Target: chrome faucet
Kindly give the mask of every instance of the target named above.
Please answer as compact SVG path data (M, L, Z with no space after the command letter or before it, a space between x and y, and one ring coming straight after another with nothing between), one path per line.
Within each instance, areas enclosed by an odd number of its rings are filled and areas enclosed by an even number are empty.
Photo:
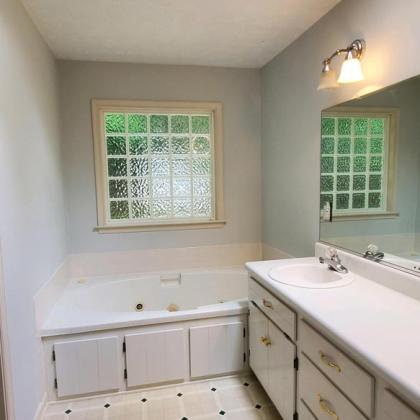
M337 251L333 249L329 250L329 254L330 258L320 257L319 258L319 262L323 264L327 264L329 269L330 269L339 273L345 274L348 273L348 269L342 265L341 260L338 255Z
M363 254L364 258L375 261L379 261L383 259L384 257L384 253L379 251L379 249L376 245L372 244L370 244L367 248L366 252Z

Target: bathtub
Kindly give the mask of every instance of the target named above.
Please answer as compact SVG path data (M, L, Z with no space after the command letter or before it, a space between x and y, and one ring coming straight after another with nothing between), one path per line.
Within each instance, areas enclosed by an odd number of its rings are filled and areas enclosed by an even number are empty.
M60 298L56 303L40 331L42 337L71 334L170 322L244 314L248 311L247 296L247 271L241 267L231 268L190 270L130 275L81 278L71 279Z

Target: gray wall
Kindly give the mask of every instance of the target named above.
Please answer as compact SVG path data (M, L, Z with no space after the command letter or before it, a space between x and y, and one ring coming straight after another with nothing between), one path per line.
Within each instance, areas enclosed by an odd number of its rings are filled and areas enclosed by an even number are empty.
M420 78L415 78L360 99L356 99L343 104L344 107L390 107L399 109L399 132L397 137L396 174L395 182L396 196L396 210L399 214L397 218L387 219L352 221L337 221L333 223L322 223L321 228L321 239L325 240L329 237L346 236L352 236L383 235L399 233L416 233L416 219L420 170Z
M44 375L40 343L35 326L33 296L63 260L65 255L65 230L58 116L58 85L55 61L18 0L2 0L0 10L0 55L2 62L0 74L0 185L1 196L0 217L0 233L4 283L7 306L7 327L14 391L16 420L32 419L45 391Z
M147 248L181 247L240 242L260 242L260 79L258 70L131 64L121 64L60 61L59 66L62 120L63 124L63 152L67 206L67 222L68 244L70 253L110 251ZM90 102L91 98L114 99L132 99L222 101L224 106L224 175L225 209L227 224L223 229L217 229L111 234L99 234L91 231L97 225Z
M322 109L413 76L420 73L420 58L413 52L418 50L420 2L416 0L406 0L403 6L393 0L344 0L333 9L297 40L262 69L262 197L263 213L262 236L264 242L295 256L314 255L314 242L318 239L320 114ZM338 48L348 45L352 40L361 37L367 41L367 50L363 60L363 67L366 78L363 82L328 91L316 91L322 59Z

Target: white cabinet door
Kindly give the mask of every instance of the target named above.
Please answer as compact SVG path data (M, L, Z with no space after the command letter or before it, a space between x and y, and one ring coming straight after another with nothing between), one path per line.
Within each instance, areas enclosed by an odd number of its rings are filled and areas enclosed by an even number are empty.
M263 343L263 339L268 337L268 320L262 312L251 303L250 305L249 328L250 365L251 368L267 392L269 383L268 378L268 346Z
M166 330L125 335L126 350L127 380L127 386L129 387L179 380L184 378L185 366L187 356L185 334L184 329Z
M268 323L268 337L270 343L268 353L268 392L270 397L283 419L288 420L292 420L295 412L295 382L296 374L294 366L295 352L295 345L285 337L284 333L279 329L270 321Z
M194 327L190 327L190 359L191 377L199 377L239 371L243 369L245 364L244 357L245 346L244 337L244 322L240 322Z
M105 337L107 338L80 340L65 342L58 342L54 343L54 348L56 364L57 386L57 392L59 397L69 396L102 391L119 389L119 387L122 370L120 363L120 356L117 337Z

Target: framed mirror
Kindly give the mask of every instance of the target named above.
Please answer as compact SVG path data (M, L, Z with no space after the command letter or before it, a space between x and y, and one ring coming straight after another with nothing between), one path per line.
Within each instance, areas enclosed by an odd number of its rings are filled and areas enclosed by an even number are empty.
M415 77L366 96L343 103L323 111L321 116L320 193L320 241L355 252L373 260L392 264L402 268L420 273L420 77Z

